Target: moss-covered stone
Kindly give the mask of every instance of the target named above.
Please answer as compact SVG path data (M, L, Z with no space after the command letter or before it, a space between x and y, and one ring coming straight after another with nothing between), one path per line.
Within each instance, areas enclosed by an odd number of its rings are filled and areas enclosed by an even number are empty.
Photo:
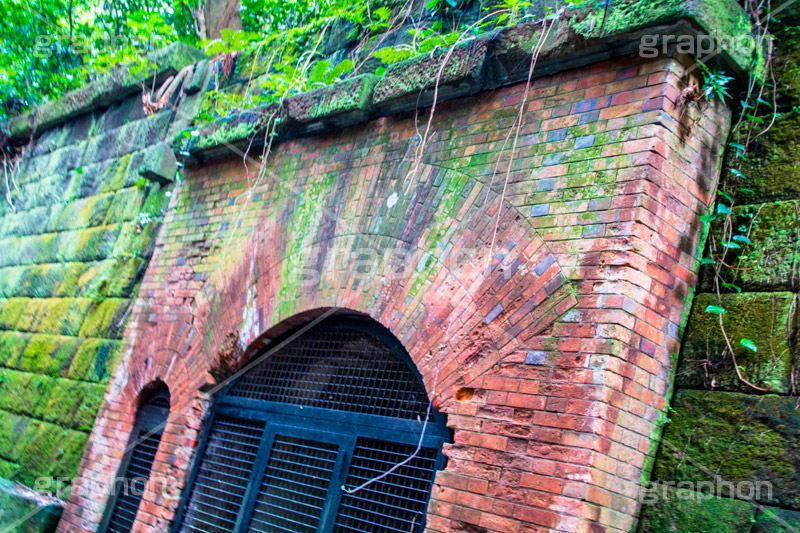
M0 409L0 457L15 463L19 463L19 457L21 450L16 450L20 453L14 453L17 448L17 444L27 432L27 428L31 420L8 411Z
M797 408L796 398L773 395L760 396L726 392L687 390L676 391L672 406L671 420L664 434L654 472L654 478L663 482L699 481L713 481L714 475L735 486L742 481L751 484L754 499L762 503L800 510L800 478L796 475L800 470L800 441L796 438L800 430L800 415ZM719 491L730 490L720 484Z
M71 478L77 472L81 457L89 435L83 432L64 429L56 425L45 422L32 421L27 427L26 434L20 442L22 451L19 463L23 469L20 476L20 481L30 487L34 484L36 477L47 476Z
M751 533L795 533L800 530L800 512L783 509L777 507L763 506L759 508L754 526Z
M707 34L713 36L721 50L733 59L735 67L744 72L751 71L758 77L764 67L763 55L756 56L756 42L751 33L751 24L749 16L735 0L665 0L657 2L649 2L638 0L622 0L608 5L602 0L589 0L575 5L572 10L581 12L583 16L572 18L570 25L577 34L585 38L619 36L639 30L679 21L689 21L698 26Z
M109 378L110 372L116 357L117 341L101 339L86 339L80 346L72 361L71 365L65 376L72 379L98 382L105 381Z
M733 499L713 497L678 488L666 487L658 487L653 493L659 500L644 507L638 531L642 533L672 533L676 532L707 533L740 533L750 531L755 517L755 506L747 502Z
M760 291L781 290L800 291L800 201L785 201L734 208L733 228L752 228L748 235L752 243L747 244L739 243L742 248L729 250L725 258L725 263L734 266L733 270L723 266L720 272L722 280L736 285L744 290ZM715 265L705 265L703 273L703 286L705 290L713 290ZM723 220L718 217L713 228L718 243L722 240Z
M64 375L69 368L82 340L74 337L43 334L33 334L29 338L24 350L13 366L17 369L52 376Z
M0 300L0 329L5 330L12 330L16 329L17 324L22 316L25 309L31 300L27 298L10 298Z
M714 294L701 294L696 296L684 336L679 367L676 376L676 383L679 387L708 388L752 393L756 391L738 378L719 323L719 314L705 311L709 305L720 306L727 310L722 315L725 330L735 351L735 359L744 378L759 387L766 388L773 392L791 393L794 382L792 376L795 358L790 341L796 325L796 306L795 297L791 292L775 293L747 293L722 295L721 303ZM740 343L744 339L750 339L759 351L755 352Z
M51 298L47 299L30 299L16 326L18 330L31 332L73 336L77 335L86 314L92 304L91 300L84 298Z
M739 202L760 202L800 198L800 141L796 134L800 126L800 113L790 112L780 116L766 133L759 137L752 147L747 161L743 163L741 172L746 176L747 180L737 180L728 173L725 174L726 182L732 184L728 188L736 191L739 187L751 189L754 193L742 194ZM734 155L729 154L729 160Z
M330 119L336 115L351 114L353 123L364 120L369 116L372 93L378 78L372 75L362 75L341 82L290 98L286 104L288 117L292 120L302 123L307 123L316 120Z
M476 39L456 46L450 54L449 49L392 64L376 84L373 95L373 103L380 109L385 112L401 107L407 102L419 100L421 91L432 91L439 79L439 90L442 94L441 98L451 98L455 95L471 94L481 86L484 63L486 59L487 39ZM432 94L423 97L422 105L426 105ZM446 56L449 61L441 67Z
M89 84L10 121L9 129L13 137L23 140L35 130L45 130L79 115L122 99L140 89L143 82L153 75L149 72L136 73L125 66L120 66L95 82ZM156 83L175 73L182 68L204 58L203 54L197 50L180 42L175 42L166 47L160 48L150 56L150 60L157 66Z
M121 337L124 316L130 302L128 299L116 298L112 298L95 305L86 317L80 329L79 336L86 337L92 337L107 338L111 339Z
M161 142L144 151L139 153L140 161L135 155L132 164L137 167L140 175L149 180L159 182L163 184L169 183L174 180L177 169L177 162L174 153L169 144L165 142Z
M0 366L13 366L23 351L27 343L30 336L29 334L12 331L2 331L0 334Z

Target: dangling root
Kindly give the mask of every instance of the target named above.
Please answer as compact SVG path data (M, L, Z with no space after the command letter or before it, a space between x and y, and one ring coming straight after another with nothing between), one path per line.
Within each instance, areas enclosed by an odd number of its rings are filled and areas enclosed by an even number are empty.
M182 86L193 66L191 65L182 69L174 76L168 77L155 94L155 99L152 91L145 91L142 95L142 102L144 110L147 115L151 115L162 109L170 100L177 89Z

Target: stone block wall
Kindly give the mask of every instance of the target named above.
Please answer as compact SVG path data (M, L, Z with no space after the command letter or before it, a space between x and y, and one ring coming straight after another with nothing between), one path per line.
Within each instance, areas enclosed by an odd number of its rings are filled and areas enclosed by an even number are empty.
M779 115L772 127L753 144L747 160L738 166L746 180L726 170L722 187L736 196L732 227L748 228L750 243L740 242L741 247L728 252L719 281L734 284L741 290L720 285L718 297L713 264L703 267L700 292L691 308L675 378L675 392L653 474L654 490L648 497L640 531L657 533L686 528L692 531L788 532L800 529L800 482L797 475L800 458L797 441L800 426L798 415L798 292L800 288L800 195L798 165L800 158L796 134L800 121L793 107L800 104L797 38L798 29L789 25L797 17L778 32L778 48L774 63L777 92L774 98ZM727 311L721 316L741 374L752 386L740 379L719 324L719 315L705 312L708 305L721 305ZM723 229L720 216L711 228L710 253L720 254ZM740 344L742 339L754 341L756 352ZM728 168L738 163L729 153Z
M33 122L18 170L9 185L10 197L0 205L0 412L0 476L68 497L112 371L119 360L121 339L139 283L154 248L154 240L170 196L177 167L172 149L164 142L189 123L169 108L148 117L143 111L140 92L104 94L105 107L37 132ZM63 112L60 106L40 109L39 121L46 123L51 115ZM191 65L197 55L177 59L173 66Z
M156 379L167 383L174 402L153 470L175 490L146 492L137 517L139 531L167 529L176 511L210 399L204 392L247 361L247 357L281 331L333 309L366 314L388 327L411 353L437 408L446 413L455 438L445 449L447 467L437 475L427 523L431 531L531 532L536 531L630 531L636 526L638 483L647 476L687 302L694 288L702 234L699 218L710 202L730 118L724 106L683 109L679 93L691 77L682 58L664 57L645 62L632 56L536 78L529 93L513 163L502 149L511 143L525 85L519 84L438 105L422 160L412 160L418 131L413 116L397 115L277 144L260 176L258 162L235 154L188 167L183 186L176 190L130 317L128 345L112 379L82 464L87 480L113 476L120 464L141 391ZM102 517L107 495L87 483L71 497L61 530L93 531ZM681 118L690 120L689 135L679 135ZM435 392L433 386L436 367L441 369ZM213 144L201 135L197 145Z

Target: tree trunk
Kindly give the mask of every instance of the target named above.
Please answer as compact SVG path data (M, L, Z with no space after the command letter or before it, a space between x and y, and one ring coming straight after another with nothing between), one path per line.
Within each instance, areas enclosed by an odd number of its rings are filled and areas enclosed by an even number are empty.
M240 0L205 0L204 9L204 14L207 37L211 39L220 38L222 29L227 28L235 30L242 30L242 22L240 12Z

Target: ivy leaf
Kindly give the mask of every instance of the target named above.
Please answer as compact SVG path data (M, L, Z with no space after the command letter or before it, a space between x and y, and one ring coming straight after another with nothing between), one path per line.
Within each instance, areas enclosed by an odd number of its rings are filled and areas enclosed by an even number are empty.
M721 285L726 288L733 289L739 293L741 293L742 289L736 285L731 283L722 282Z
M435 8L438 2L438 0L431 0L425 5L425 9L431 9Z
M743 235L736 235L731 238L735 241L740 242L749 243L753 242L750 239Z
M708 305L705 310L704 312L709 313L721 314L726 312L725 308L719 306L713 305Z
M714 264L717 262L712 258L703 258L700 260L700 264L703 265L710 264Z
M747 188L740 188L739 190L742 192L754 193L755 192L751 189Z
M733 199L732 196L724 191L719 191L719 193L718 194L728 200L731 204L733 203Z
M737 169L730 169L731 173L738 177L742 179L747 179L747 178L742 172Z
M698 218L704 223L709 223L717 218L717 215L702 215Z
M744 339L740 340L740 344L746 348L747 348L753 351L753 352L757 352L757 348L754 342L749 339Z
M741 248L739 245L733 242L729 241L722 241L722 246L729 249L737 249Z
M717 207L717 213L720 214L731 214L733 213L731 209L727 206L724 204L720 203Z

